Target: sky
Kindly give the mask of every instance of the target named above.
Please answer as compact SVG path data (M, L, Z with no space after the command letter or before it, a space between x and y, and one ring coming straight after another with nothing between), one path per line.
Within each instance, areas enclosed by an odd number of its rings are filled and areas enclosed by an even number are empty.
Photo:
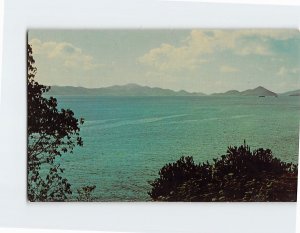
M300 34L298 30L284 29L265 29L229 30L189 29L181 30L169 29L151 30L147 29L125 30L43 30L28 30L28 41L33 49L33 56L36 62L37 71L36 80L44 85L75 86L93 88L134 83L145 86L166 88L174 90L184 90L192 92L203 92L207 94L235 89L241 91L261 86L278 93L299 89L300 71Z

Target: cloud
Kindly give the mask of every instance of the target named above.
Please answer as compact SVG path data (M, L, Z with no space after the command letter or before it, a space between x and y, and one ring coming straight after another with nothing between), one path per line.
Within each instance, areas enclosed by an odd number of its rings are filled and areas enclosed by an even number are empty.
M192 48L184 46L178 48L168 44L162 44L161 47L152 49L146 54L138 59L139 62L145 65L149 65L160 71L179 71L183 69L188 69L192 70L201 64L208 62L208 59L200 59L197 54L189 50Z
M221 67L220 65L220 72L225 73L234 73L240 71L236 68L231 66L226 65L222 65Z
M228 52L236 56L246 56L250 55L265 56L273 55L273 52L270 46L270 40L286 40L294 37L299 36L299 32L295 30L192 30L189 35L178 47L170 44L164 43L159 47L152 49L138 59L140 63L160 71L168 72L184 70L192 70L212 60L211 58L215 53Z
M300 73L300 68L286 68L285 66L281 66L283 67L280 67L276 74L278 76L284 76L295 75L299 75Z
M40 40L35 38L28 43L32 45L33 53L36 55L40 55L44 56L48 59L56 59L60 61L66 67L70 67L72 68L77 67L81 67L85 70L91 70L100 66L100 64L95 64L93 57L85 53L79 48L70 43L64 42L57 42L53 41L43 42Z

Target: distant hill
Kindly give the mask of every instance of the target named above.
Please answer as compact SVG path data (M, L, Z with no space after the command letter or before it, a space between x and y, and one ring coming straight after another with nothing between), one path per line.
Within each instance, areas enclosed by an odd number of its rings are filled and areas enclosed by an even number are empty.
M183 90L179 91L174 91L169 89L165 89L156 87L141 86L136 84L129 84L125 85L117 85L108 87L98 88L86 88L82 87L62 86L51 86L50 91L46 94L51 95L74 96L202 96L206 94L202 93L191 93Z
M211 95L218 96L237 96L241 95L241 92L240 92L236 90L229 90L229 91L222 93L214 93Z
M296 90L283 93L279 94L281 95L286 96L300 96L300 89Z
M254 89L253 89L246 90L240 93L244 96L277 96L277 94L261 86L258 87Z
M277 94L261 86L258 87L253 89L250 89L240 92L236 90L231 90L224 93L215 93L211 95L220 96L277 96Z
M47 95L76 96L205 96L206 94L199 92L188 92L184 90L177 91L155 87L142 86L137 84L127 84L125 85L117 85L108 87L96 88L90 88L67 86L51 86L51 88ZM261 86L258 87L253 89L249 89L244 91L232 90L227 91L223 93L214 93L210 96L277 96L279 95ZM281 96L300 96L300 89L296 90L278 94Z

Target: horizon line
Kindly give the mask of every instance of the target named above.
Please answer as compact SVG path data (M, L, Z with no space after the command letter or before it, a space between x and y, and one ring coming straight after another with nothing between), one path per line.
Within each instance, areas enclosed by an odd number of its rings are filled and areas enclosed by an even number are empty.
M256 86L256 87L243 90L231 89L221 92L216 92L208 93L201 91L188 91L183 89L177 90L172 89L170 88L166 88L154 86L150 86L134 83L129 83L125 84L119 84L107 86L97 87L87 87L81 86L63 85L44 85L47 86L54 87L52 86L59 87L72 87L76 88L93 89L93 90L97 89L114 87L119 86L117 87L122 87L132 85L139 86L139 87L158 88L164 90L170 90L175 92L179 92L184 91L190 94L203 94L208 95L219 94L223 94L229 91L236 91L241 92L249 90L252 90L261 87L267 90L277 94L283 94L287 92L300 90L299 89L295 89L287 91L281 92L275 92L261 85Z

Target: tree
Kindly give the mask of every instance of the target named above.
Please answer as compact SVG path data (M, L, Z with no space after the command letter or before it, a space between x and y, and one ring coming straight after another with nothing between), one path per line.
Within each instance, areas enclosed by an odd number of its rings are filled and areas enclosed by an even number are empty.
M79 126L84 123L83 119L76 119L73 112L69 109L57 110L57 99L52 97L46 98L42 95L49 91L50 87L39 84L35 79L37 71L32 53L32 48L28 43L27 48L27 115L28 113L27 124L28 129L27 136L28 143L27 152L27 173L28 199L31 201L63 201L67 199L71 193L72 195L71 186L67 179L62 176L64 170L55 159L65 153L72 153L75 146L83 146L83 141L79 134L80 130Z
M92 197L92 193L96 187L95 185L91 186L86 186L82 187L79 189L77 189L78 196L77 199L79 201L92 201L95 199Z
M271 150L261 148L251 151L249 146L245 143L239 147L228 147L227 153L220 158L214 159L212 164L208 162L200 164L195 164L192 157L181 157L177 162L166 164L159 172L159 177L150 183L152 190L148 193L153 201L252 201L297 201L297 185L298 165L290 163L283 162L279 159L274 157Z

